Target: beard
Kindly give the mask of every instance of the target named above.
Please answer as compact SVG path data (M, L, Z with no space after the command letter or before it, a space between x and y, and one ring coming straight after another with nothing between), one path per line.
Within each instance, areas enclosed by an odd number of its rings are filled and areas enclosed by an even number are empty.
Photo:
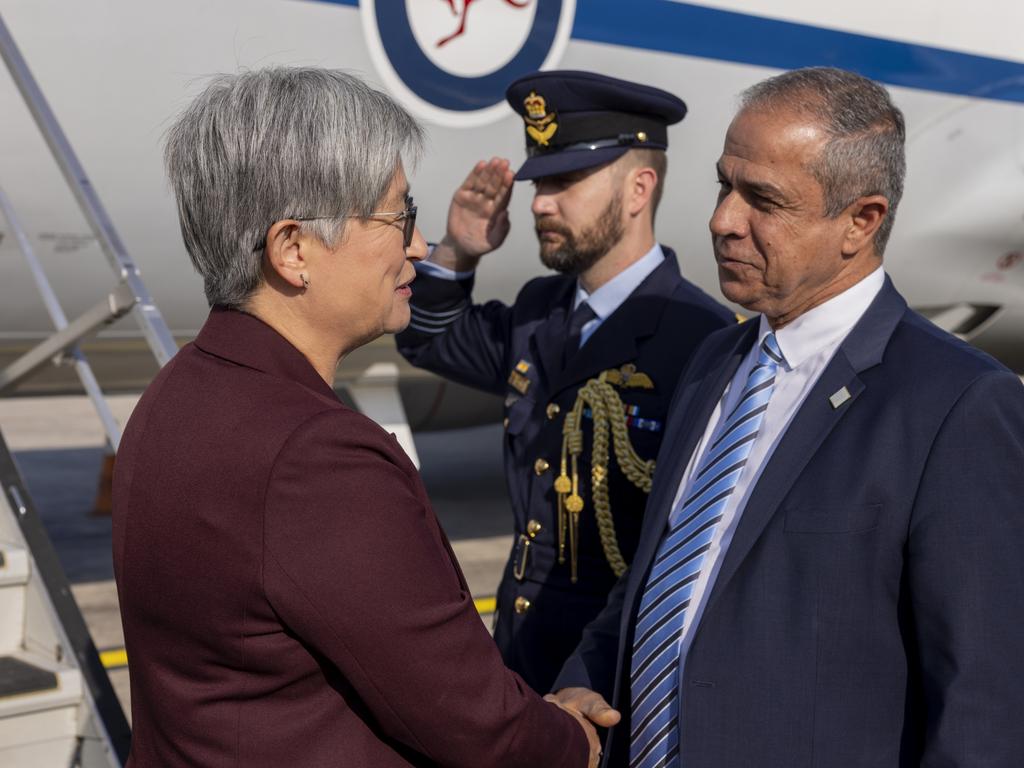
M546 232L554 232L562 237L558 242L540 242L540 259L545 266L565 275L578 275L588 270L620 241L624 233L624 226L622 222L622 195L616 195L596 218L592 225L575 232L567 226L544 217L537 220L535 226L538 236Z

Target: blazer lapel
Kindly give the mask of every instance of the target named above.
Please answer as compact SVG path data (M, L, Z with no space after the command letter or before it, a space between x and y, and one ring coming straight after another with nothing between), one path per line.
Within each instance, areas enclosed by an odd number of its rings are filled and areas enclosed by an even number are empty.
M732 541L725 555L705 610L711 610L811 458L834 428L854 406L865 386L858 374L879 363L894 329L907 306L887 277L883 288L868 310L841 345L798 410L761 475L746 504ZM845 386L851 397L837 407L833 407L830 397Z

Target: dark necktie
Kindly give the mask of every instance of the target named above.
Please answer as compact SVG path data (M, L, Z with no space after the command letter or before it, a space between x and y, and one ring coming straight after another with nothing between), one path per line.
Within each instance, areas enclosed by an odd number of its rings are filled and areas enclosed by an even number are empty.
M597 315L585 300L570 315L567 325L566 344L564 348L564 361L565 365L579 349L581 345L581 337L583 326L592 320L596 319Z

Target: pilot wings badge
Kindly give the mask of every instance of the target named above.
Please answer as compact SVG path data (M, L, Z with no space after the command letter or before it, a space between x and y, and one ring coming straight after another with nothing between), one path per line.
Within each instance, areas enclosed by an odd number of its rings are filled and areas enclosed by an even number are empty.
M624 389L629 388L654 389L654 383L648 374L638 371L635 364L630 363L622 366L618 369L610 369L602 373L601 378L610 384Z
M526 132L529 137L540 146L546 147L558 129L555 111L548 112L545 98L532 91L524 100Z

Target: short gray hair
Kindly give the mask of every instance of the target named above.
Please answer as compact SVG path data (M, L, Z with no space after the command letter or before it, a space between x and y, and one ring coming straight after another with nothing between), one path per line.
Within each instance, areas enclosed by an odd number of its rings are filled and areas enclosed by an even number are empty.
M741 95L741 110L791 111L811 118L828 134L829 140L809 169L822 187L826 217L836 217L860 196L883 195L889 201L889 209L875 236L875 247L879 257L883 254L902 194L906 169L905 152L905 126L902 112L893 104L885 87L854 73L834 68L815 67L794 70L768 79L752 86Z
M262 282L262 242L273 222L288 218L333 216L326 220L302 222L302 227L328 247L335 245L344 233L345 217L369 214L385 195L402 158L415 161L423 145L423 131L416 121L387 95L373 89L354 76L337 70L279 67L215 77L169 129L164 160L177 202L183 240L195 267L202 276L208 303L242 308Z

